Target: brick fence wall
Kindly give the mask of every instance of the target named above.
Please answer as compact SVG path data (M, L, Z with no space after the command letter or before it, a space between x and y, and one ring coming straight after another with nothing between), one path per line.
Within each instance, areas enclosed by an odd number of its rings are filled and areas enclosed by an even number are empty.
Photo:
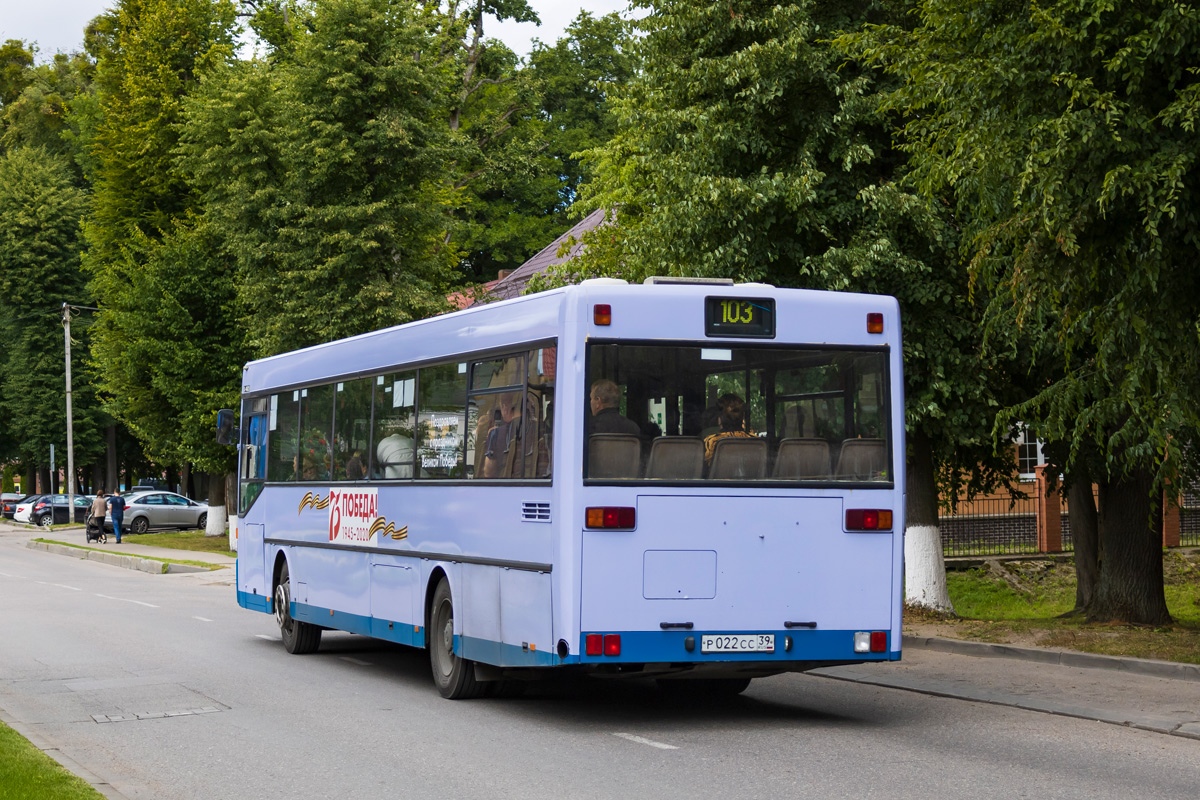
M1057 492L1050 489L1043 468L1039 466L1031 497L1014 500L991 500L972 503L968 512L939 517L939 528L946 556L1018 553L1059 552L1072 549L1069 512ZM1184 492L1178 506L1167 505L1164 515L1163 544L1168 547L1181 546L1200 546L1200 484Z

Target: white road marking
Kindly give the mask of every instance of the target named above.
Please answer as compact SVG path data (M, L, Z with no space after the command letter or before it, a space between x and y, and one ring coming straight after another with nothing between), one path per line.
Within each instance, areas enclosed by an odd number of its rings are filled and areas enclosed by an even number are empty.
M34 581L37 583L42 585L55 586L55 587L69 589L75 591L82 591L80 588L62 584L40 581Z
M669 750L680 749L675 746L655 741L639 736L627 733L618 732L611 735L637 743L660 749Z
M361 660L353 657L348 657L344 656L340 659L359 666L370 666L373 664L370 662Z
M117 598L97 593L96 596L98 597L132 603L152 608L159 608L159 606L141 601L123 598Z
M262 639L270 641L276 641L277 637L263 634L259 634L255 637Z
M214 620L199 616L194 616L193 618L200 621L207 622L211 622Z
M16 578L21 577L12 574L1 572L0 571L0 576L12 578Z

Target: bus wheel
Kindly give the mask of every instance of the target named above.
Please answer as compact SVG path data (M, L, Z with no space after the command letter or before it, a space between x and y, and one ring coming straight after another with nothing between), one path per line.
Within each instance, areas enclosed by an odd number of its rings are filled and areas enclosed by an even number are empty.
M304 654L315 652L319 647L322 629L312 624L296 620L290 615L290 578L287 563L283 562L279 580L274 593L275 616L280 628L282 641L286 650L292 654Z
M429 635L430 662L434 680L440 694L447 699L467 699L479 696L485 685L475 679L473 662L455 655L453 647L454 617L452 598L448 581L443 576L434 593L430 616Z

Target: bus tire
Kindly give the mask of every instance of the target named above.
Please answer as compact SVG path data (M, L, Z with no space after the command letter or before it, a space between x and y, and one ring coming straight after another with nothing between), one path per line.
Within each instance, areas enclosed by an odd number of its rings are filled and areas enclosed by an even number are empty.
M429 642L431 671L439 693L447 699L469 699L482 695L486 684L475 679L474 663L454 653L453 645L454 611L451 593L448 581L444 576L436 586L430 611Z
M322 629L312 624L296 620L290 615L290 577L286 560L282 565L278 583L275 588L274 595L275 616L280 628L282 641L287 652L291 654L308 654L316 651L320 644Z

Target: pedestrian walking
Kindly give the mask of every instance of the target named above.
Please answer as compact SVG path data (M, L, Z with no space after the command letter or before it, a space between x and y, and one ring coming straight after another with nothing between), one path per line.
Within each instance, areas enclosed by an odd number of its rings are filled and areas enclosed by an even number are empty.
M112 519L113 530L116 538L116 543L121 543L123 516L125 508L125 499L118 493L108 498L107 507Z
M106 513L107 502L105 493L101 490L97 494L91 505L90 512L90 524L94 524L98 535L103 534L104 530L104 521Z

